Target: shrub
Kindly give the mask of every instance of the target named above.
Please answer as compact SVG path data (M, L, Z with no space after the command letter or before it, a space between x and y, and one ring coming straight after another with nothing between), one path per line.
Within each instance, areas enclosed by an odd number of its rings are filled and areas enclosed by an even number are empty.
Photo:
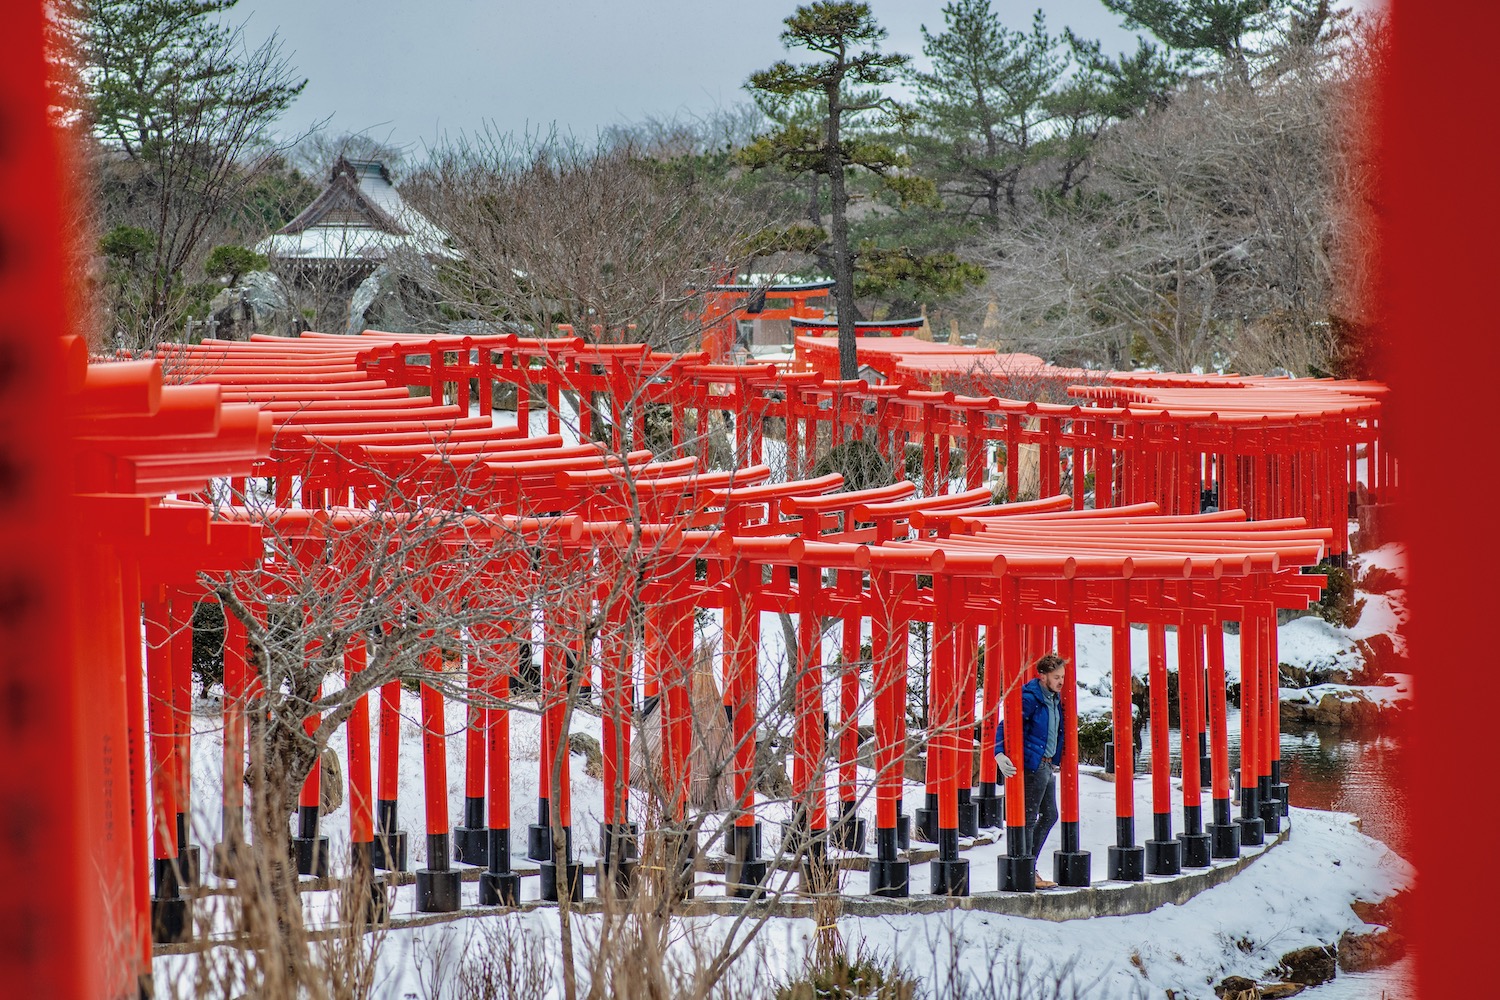
M836 472L844 475L844 489L852 491L888 485L896 480L891 466L873 444L856 437L834 447L818 459L811 473L814 478Z
M264 269L268 264L268 258L248 248L237 245L221 245L213 248L209 255L205 264L205 272L209 277L227 279L227 283L233 285L245 274L252 271Z
M809 967L801 976L778 987L775 993L776 1000L913 1000L919 982L896 962L882 963L868 956L837 954L825 963Z
M210 687L223 684L224 672L224 649L226 625L223 608L217 601L201 601L194 605L191 623L192 633L192 673L199 686L199 697L207 697Z
M1080 763L1102 766L1105 758L1105 745L1113 739L1111 714L1107 712L1100 714L1080 717L1078 723L1078 750Z

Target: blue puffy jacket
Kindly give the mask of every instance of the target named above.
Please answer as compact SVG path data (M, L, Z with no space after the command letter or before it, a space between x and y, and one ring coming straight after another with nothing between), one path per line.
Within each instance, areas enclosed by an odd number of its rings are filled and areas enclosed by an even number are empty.
M1040 767L1045 749L1053 710L1043 691L1039 679L1033 678L1022 687L1022 727L1024 770L1028 772ZM1004 753L1004 719L997 724L994 753ZM1053 758L1061 758L1062 734L1059 726L1058 744Z

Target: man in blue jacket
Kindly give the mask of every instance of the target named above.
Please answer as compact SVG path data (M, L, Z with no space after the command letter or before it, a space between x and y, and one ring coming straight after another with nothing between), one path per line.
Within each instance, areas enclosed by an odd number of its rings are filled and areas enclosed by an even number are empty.
M1062 751L1061 726L1062 710L1059 697L1065 678L1064 662L1060 656L1050 653L1041 657L1035 664L1036 676L1022 687L1022 730L1026 826L1031 856L1035 862L1058 816L1055 789L1056 766ZM995 755L999 771L1007 779L1016 773L1016 766L1004 752L1004 719L996 728ZM1038 889L1054 888L1056 883L1037 874L1035 884Z

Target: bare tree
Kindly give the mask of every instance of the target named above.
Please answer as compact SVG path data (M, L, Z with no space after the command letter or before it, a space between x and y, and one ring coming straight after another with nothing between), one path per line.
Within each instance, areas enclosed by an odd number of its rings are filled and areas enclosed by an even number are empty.
M756 236L771 221L766 211L740 197L728 180L697 170L691 157L655 158L628 136L590 147L554 136L517 138L488 131L439 150L402 190L411 203L451 235L457 258L415 278L433 287L445 313L453 318L509 325L541 336L562 323L590 341L644 342L672 352L696 348L701 328L696 290L729 277L754 249Z
M1054 357L1126 367L1143 362L1181 371L1227 367L1259 373L1279 366L1298 374L1334 371L1332 318L1348 307L1337 261L1357 259L1356 213L1349 210L1369 184L1368 166L1357 161L1347 142L1358 102L1351 98L1369 85L1367 48L1380 45L1378 25L1324 34L1315 44L1287 48L1275 67L1276 77L1248 82L1233 74L1195 79L1180 87L1166 107L1108 130L1095 153L1095 190L1092 196L1047 214L991 242L992 295L1017 345Z

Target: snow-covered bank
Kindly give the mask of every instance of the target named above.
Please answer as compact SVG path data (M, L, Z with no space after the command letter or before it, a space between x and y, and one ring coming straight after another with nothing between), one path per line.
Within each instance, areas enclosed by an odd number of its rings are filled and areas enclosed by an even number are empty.
M1011 996L1064 996L1213 998L1213 986L1230 974L1264 980L1285 954L1304 946L1334 944L1345 931L1367 929L1349 905L1357 899L1378 900L1411 884L1410 866L1380 844L1360 834L1346 815L1293 809L1293 836L1226 883L1206 891L1181 906L1168 905L1146 915L1049 922L955 909L938 914L845 918L837 923L846 948L896 959L926 984L932 996L955 996L960 978L979 985L992 975L1013 977ZM391 930L380 946L376 997L433 996L434 955L450 954L449 978L456 977L464 961L479 961L496 928L505 927L503 939L556 957L559 917L553 908L523 914L471 916L442 925ZM748 954L731 973L751 995L763 995L771 981L797 971L805 960L816 925L811 919L771 918ZM681 918L669 955L690 964L692 952L714 947L733 931L732 917ZM223 960L211 950L208 954L165 956L156 961L159 982L188 977L193 962ZM599 917L574 916L582 941L594 938ZM589 976L593 962L585 945L576 958L581 977ZM543 996L561 996L555 976ZM977 873L989 859L971 851ZM1365 977L1382 988L1390 977Z

